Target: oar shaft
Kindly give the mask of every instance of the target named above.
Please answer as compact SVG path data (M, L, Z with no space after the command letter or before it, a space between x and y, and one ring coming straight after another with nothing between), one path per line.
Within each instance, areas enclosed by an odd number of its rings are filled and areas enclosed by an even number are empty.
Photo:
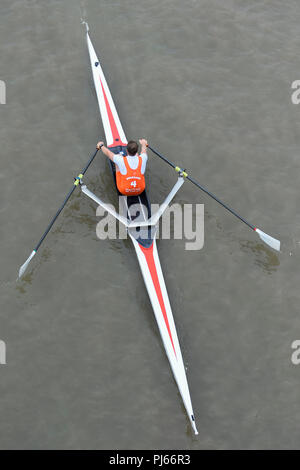
M58 210L50 222L48 226L35 248L34 251L37 252L37 251L43 242L58 217L70 198L76 188L78 181L77 184L73 184L73 185L66 197L63 203ZM87 164L82 171L80 175L84 175L96 156L98 151L98 149L96 149L95 153L92 155Z
M190 176L186 176L186 180L187 179L196 186L211 197L217 202L231 213L240 220L248 226L253 230L255 230L255 226L254 225L250 223L231 208L225 203L199 183L191 177ZM168 164L176 170L177 166L156 150L154 149L149 145L148 146L148 147L151 151Z
M148 144L148 148L155 154L168 164L175 169L176 167L176 165L174 164L164 156L156 150L154 149L149 145Z
M84 175L93 161L97 154L99 149L97 148L93 155L91 157L87 164L82 171L82 173L80 174Z
M58 217L70 198L76 188L77 187L73 185L72 189L70 190L63 203L54 216L48 226L41 238L35 248L34 251L37 252L37 251L51 229L55 222Z
M187 175L187 179L200 189L211 197L231 213L243 222L252 229L255 230L255 226L249 222L240 215L234 210L227 205L227 204L222 201L216 196L192 178L188 176Z
M63 203L58 210L50 222L48 226L35 248L25 262L19 269L19 278L21 278L25 272L30 262L35 255L41 245L61 212L67 203L83 176L84 175L94 159L99 149L96 149L95 153L91 156L87 164L79 175L76 177L73 185L66 197Z

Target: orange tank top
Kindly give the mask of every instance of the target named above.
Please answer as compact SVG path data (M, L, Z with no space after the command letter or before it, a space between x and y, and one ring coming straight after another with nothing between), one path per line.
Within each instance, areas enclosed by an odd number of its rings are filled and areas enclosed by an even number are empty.
M122 175L120 171L116 171L116 180L118 189L121 194L128 196L140 195L145 189L145 180L144 176L141 172L142 160L141 156L138 156L139 160L138 167L134 170L129 166L127 157L124 157L124 162L127 171L126 175Z

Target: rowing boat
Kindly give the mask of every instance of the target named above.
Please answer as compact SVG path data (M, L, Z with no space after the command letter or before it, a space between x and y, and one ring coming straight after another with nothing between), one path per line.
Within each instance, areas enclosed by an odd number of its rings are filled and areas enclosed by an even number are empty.
M125 196L121 198L125 215L118 214L93 193L84 184L80 186L84 193L109 212L127 227L129 236L133 243L143 277L162 339L169 362L189 419L195 434L198 434L195 421L186 374L173 316L159 258L156 243L156 224L168 205L184 182L184 178L180 174L178 180L156 214L151 215L151 207L146 191L139 196ZM126 155L127 140L99 60L97 56L89 35L87 26L87 42L94 82L107 145L110 150L116 154L122 153ZM114 178L115 178L115 164L109 161Z

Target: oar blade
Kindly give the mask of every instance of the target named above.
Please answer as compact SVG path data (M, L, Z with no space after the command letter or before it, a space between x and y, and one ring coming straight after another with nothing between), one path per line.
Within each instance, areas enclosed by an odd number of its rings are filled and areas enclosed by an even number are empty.
M32 258L35 256L36 252L34 249L28 258L22 266L20 267L19 272L19 278L21 278L25 272Z
M198 435L199 434L194 420L194 418L192 415L191 419L192 417L191 424L194 431L195 435Z
M272 248L277 251L280 251L280 241L274 238L257 228L255 228L255 230L261 239L263 241Z

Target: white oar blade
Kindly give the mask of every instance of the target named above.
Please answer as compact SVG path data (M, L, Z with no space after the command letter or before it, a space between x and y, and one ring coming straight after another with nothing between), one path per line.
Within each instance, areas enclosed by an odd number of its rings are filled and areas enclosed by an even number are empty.
M280 241L270 236L259 229L256 228L255 230L258 234L262 241L264 241L264 242L275 250L278 251L280 251Z
M25 272L32 258L35 256L36 252L34 249L24 264L20 267L19 272L19 278L21 278Z
M191 422L195 435L198 435L199 434L194 421Z

